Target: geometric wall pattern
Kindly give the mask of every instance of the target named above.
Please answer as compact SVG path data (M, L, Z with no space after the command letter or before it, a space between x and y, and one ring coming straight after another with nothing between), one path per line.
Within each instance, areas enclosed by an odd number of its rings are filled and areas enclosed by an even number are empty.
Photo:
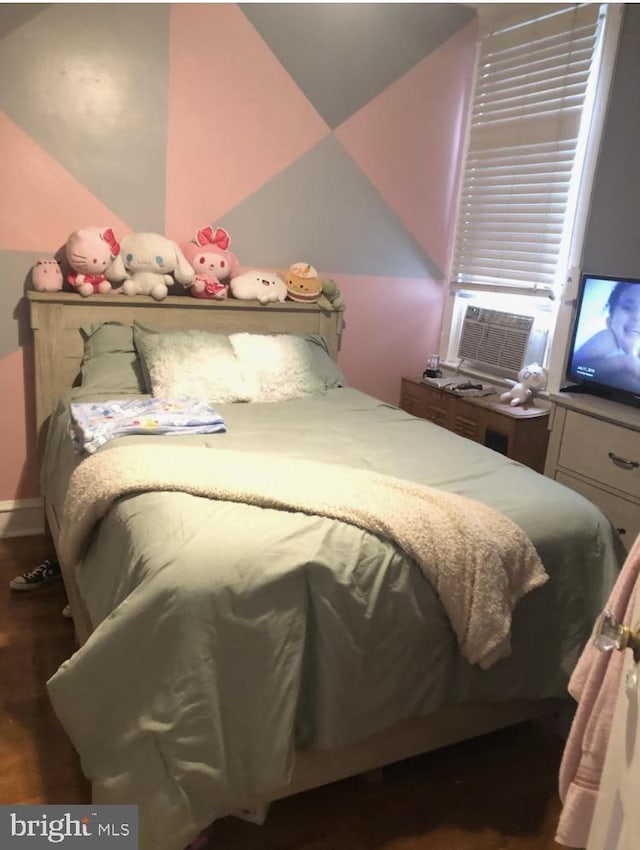
M322 3L308 4L149 4L0 4L0 260L0 392L13 394L29 380L29 368L15 352L30 343L23 297L30 267L38 255L56 253L72 230L83 225L112 225L119 236L134 231L158 231L181 243L190 239L196 228L211 223L228 228L234 250L245 266L282 266L305 259L338 279L350 306L340 362L353 384L395 402L400 369L416 371L423 353L436 344L442 309L444 271L451 245L454 193L461 153L462 130L472 74L477 20L474 10L461 4ZM30 445L0 470L0 500L36 495ZM30 387L24 387L24 397L16 399L5 442L23 445ZM394 299L392 329L370 305ZM402 324L413 329L411 342Z
M463 27L473 14L467 7L448 4L406 4L384 3L368 5L364 18L359 4L341 3L332 8L322 3L309 4L241 4L240 7L302 91L329 126L334 129L365 106Z
M315 257L322 246L322 268L334 272L375 276L392 276L399 273L416 278L440 278L442 273L337 138L329 135L224 216L229 232L236 234L234 245L245 262L283 265L282 245L294 245L295 257ZM291 205L291 198L308 198L302 210L300 202Z

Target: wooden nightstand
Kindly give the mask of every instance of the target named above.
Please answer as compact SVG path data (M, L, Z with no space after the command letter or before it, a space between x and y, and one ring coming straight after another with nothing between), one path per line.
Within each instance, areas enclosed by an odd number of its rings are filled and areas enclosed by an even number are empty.
M402 378L401 387L400 407L411 414L431 421L466 438L476 441L542 473L544 469L549 433L548 427L549 407L539 400L533 405L512 407L499 401L499 392L493 395L478 397L463 397L447 389L424 383L420 379Z

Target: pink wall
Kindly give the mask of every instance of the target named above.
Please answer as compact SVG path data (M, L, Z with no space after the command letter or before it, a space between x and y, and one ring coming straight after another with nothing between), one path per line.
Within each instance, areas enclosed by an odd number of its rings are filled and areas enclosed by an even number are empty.
M375 279L352 276L341 276L341 290L348 305L339 362L350 385L393 404L398 404L400 392L399 375L415 376L422 373L427 353L438 352L445 288L441 285L408 279Z

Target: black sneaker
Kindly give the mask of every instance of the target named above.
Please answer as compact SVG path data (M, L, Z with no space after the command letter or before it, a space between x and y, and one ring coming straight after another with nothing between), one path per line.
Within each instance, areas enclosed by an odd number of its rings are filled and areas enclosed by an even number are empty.
M47 559L38 565L32 570L15 577L9 581L9 585L11 589L19 591L29 591L53 581L61 579L61 575L60 566L57 560L51 560Z

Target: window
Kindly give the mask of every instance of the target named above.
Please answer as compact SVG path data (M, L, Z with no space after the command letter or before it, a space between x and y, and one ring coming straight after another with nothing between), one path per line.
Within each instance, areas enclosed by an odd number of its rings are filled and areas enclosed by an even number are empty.
M547 359L557 315L557 304L571 266L579 263L587 206L613 63L620 15L605 4L521 6L525 19L500 25L481 39L465 163L461 183L448 308L445 323L443 359L449 362L459 362L457 345L467 304L534 316L538 335L544 334L543 359Z

